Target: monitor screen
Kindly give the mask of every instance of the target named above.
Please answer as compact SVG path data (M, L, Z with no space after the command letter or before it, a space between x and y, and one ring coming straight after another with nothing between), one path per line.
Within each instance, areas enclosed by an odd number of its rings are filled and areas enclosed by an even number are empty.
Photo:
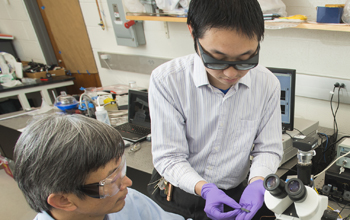
M145 127L150 128L151 125L149 108L148 101L148 93L146 92L133 90L129 90L129 101L128 106L129 104L128 111L128 115L129 123L136 124Z
M16 60L19 61L19 58L17 53L13 45L12 40L10 40L0 39L0 52L5 52L10 54L13 55Z
M291 132L294 128L294 119L295 97L295 89L296 71L295 69L273 68L267 68L273 73L274 73L280 82L281 86L281 94L280 101L282 120L282 127L283 131L290 130Z

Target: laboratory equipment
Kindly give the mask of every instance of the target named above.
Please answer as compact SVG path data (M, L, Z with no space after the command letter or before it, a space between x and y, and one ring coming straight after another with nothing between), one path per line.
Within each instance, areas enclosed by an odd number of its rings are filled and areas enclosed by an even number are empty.
M75 98L73 96L67 95L65 91L61 91L61 95L56 98L55 101L54 106L55 106L61 110L64 111L77 108L78 104L79 104Z
M318 139L311 136L307 136L300 139L294 139L293 142L293 147L297 148L298 150L297 156L298 160L297 165L297 175L300 180L306 185L312 185L311 181L312 161L312 157L316 155L315 149L318 143Z
M282 127L283 131L290 130L291 132L294 128L294 120L295 98L295 88L296 74L296 70L294 69L276 68L269 68L271 67L267 68L277 77L280 82L281 86L281 92L280 101L282 120Z
M95 104L91 97L85 93L83 93L80 95L79 102L79 110L80 110L86 115L90 117L95 117Z
M265 194L264 198L267 208L274 212L277 219L304 220L317 220L321 219L328 205L328 197L317 194L312 187L313 183L311 180L312 158L316 154L315 149L318 143L318 139L311 136L308 136L300 139L293 139L293 147L298 148L297 159L298 157L297 170L298 178L289 179L286 183L280 179L277 175L273 174L268 175L264 180Z
M337 148L337 158L341 156L342 156L350 151L350 138L347 138L339 144ZM347 168L350 169L350 156L348 155L341 158L335 164L341 167L343 167L343 169Z
M266 177L264 181L265 193L264 200L267 207L268 208L275 213L276 219L281 220L320 220L324 214L327 208L328 204L328 197L319 195L309 186L305 186L301 180L296 178L289 179L286 183L282 180L280 180L278 176L274 174L271 174Z
M96 113L95 111L96 118L99 122L100 121L109 125L111 125L110 122L109 118L108 113L104 106L99 105L97 106L96 107ZM100 97L97 98L97 103L99 103L99 99Z
M122 138L133 142L137 142L146 138L151 132L151 121L149 108L148 101L148 93L140 91L133 90L129 90L128 111L128 122L114 127L121 134Z

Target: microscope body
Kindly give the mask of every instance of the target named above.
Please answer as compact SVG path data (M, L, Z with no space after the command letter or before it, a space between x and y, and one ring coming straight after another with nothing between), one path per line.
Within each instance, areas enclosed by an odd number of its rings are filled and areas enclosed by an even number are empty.
M268 208L275 213L276 219L281 220L320 220L328 206L328 199L326 196L318 195L311 187L305 186L305 197L300 201L293 201L288 195L283 198L278 198L273 195L267 189L265 192L265 203ZM286 210L294 205L295 211L298 216L294 216Z

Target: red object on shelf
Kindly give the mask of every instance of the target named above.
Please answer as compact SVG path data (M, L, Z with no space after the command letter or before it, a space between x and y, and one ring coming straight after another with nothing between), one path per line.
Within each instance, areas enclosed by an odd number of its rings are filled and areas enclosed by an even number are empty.
M0 39L10 39L11 40L15 38L11 35L1 34L0 32Z
M135 22L134 20L130 20L130 21L124 23L124 25L128 30L133 24L134 26Z

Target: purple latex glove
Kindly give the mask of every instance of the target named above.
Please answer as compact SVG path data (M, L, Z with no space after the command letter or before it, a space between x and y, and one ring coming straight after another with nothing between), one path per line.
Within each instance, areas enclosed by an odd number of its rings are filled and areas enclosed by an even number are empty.
M246 209L250 211L249 213L243 211L238 214L236 218L236 220L249 220L253 218L256 213L262 206L264 202L264 197L265 189L263 185L263 180L259 179L249 184L245 189L242 195L239 203L242 207L242 208Z
M202 197L206 200L204 211L205 211L208 217L214 220L219 220L234 219L236 215L242 211L240 209L241 207L236 201L225 194L222 190L218 189L216 185L212 183L208 183L203 185L201 192ZM224 213L224 204L225 204L237 210L235 210L228 212Z

